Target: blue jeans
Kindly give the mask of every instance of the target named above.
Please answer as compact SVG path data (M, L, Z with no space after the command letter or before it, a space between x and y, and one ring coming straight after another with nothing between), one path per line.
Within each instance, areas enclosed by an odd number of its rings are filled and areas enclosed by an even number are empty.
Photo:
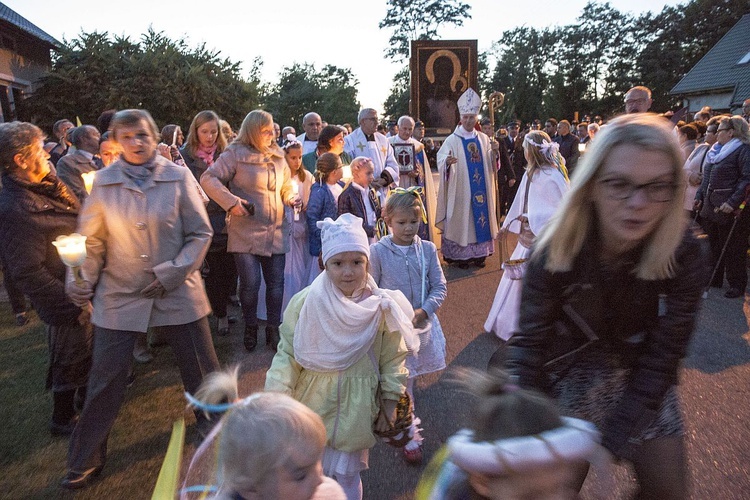
M268 257L245 253L234 254L237 271L240 281L240 298L245 326L258 326L257 314L258 294L262 277L266 281L266 290L267 325L279 327L281 320L281 311L283 299L284 285L285 254L275 254Z

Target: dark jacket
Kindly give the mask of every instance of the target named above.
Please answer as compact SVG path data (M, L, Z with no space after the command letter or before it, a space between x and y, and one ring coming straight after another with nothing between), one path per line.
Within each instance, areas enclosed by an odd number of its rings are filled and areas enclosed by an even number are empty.
M206 208L211 224L213 231L213 236L210 248L210 251L227 251L228 235L226 229L226 212L215 201L210 200ZM196 180L200 181L201 175L207 170L208 166L205 161L192 155L187 146L183 146L179 151L184 161L186 166L192 173ZM214 154L214 161L221 155L217 150Z
M75 151L74 153L66 155L60 158L56 165L57 177L66 184L70 191L83 203L88 193L85 188L85 184L81 174L98 170L99 167L93 158L91 160L79 151Z
M616 269L604 269L600 264L599 251L590 237L568 272L555 273L545 270L546 252L532 257L524 279L518 331L509 341L506 366L521 386L549 391L550 375L564 369L565 363L574 363L578 356L585 356L586 348L555 363L547 364L552 359L585 344L592 334L599 338L595 344L618 355L631 370L625 392L615 411L606 417L603 430L603 444L616 456L624 456L630 438L639 436L653 421L666 391L677 383L680 360L684 357L693 331L703 285L707 281L703 245L687 231L675 255L675 276L671 279L652 281L639 280L632 272L640 256L639 250L630 253L624 265ZM660 293L662 306L667 312L660 316Z
M306 212L306 217L308 229L308 239L309 251L311 255L316 257L320 255L322 250L321 234L321 230L317 227L316 223L323 220L328 217L336 220L338 213L338 207L332 193L325 183L315 182L312 186Z
M744 144L716 164L706 161L703 175L703 179L700 187L696 194L696 199L703 202L701 217L716 223L729 224L733 218L733 214L715 213L714 209L720 206L724 201L736 209L745 198L745 192L750 182L750 145Z
M375 238L375 226L371 225L367 223L365 201L360 191L350 183L343 191L339 197L338 202L338 215L345 213L349 213L361 218L363 221L363 227L368 237ZM367 188L368 198L368 202L375 213L376 221L381 218L381 207L377 193L372 188Z
M510 160L510 154L505 140L501 140L503 141L499 141L499 145L498 158L499 162L498 171L501 172L501 176L504 177L504 183L512 179L516 180L516 176Z
M5 174L2 180L3 188L0 192L0 251L12 280L23 293L28 296L42 321L51 326L78 325L77 319L81 312L80 308L72 304L65 293L64 285L66 269L52 243L58 236L75 233L79 203L62 181L49 174L40 185L27 186Z
M572 173L577 163L580 154L578 149L579 139L571 133L564 136L558 135L552 140L560 145L560 153L566 161L566 167L569 173Z

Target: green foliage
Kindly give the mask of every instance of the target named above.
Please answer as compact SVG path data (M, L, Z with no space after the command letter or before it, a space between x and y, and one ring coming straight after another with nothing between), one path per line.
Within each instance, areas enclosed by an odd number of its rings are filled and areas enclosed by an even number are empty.
M71 42L66 42L55 58L51 72L43 78L41 88L24 103L24 120L35 121L49 131L53 122L63 117L73 120L77 115L83 123L94 123L101 112L107 109L143 108L148 110L160 126L175 122L186 128L196 113L205 109L212 109L236 127L248 111L258 107L260 95L258 72L260 61L256 58L249 81L242 78L240 64L220 57L219 52L208 50L205 45L190 49L184 40L172 40L150 29L137 43L126 37L111 37L105 32L82 33Z
M331 124L340 124L346 122L355 123L360 106L357 97L357 87L359 83L351 70L326 64L319 72L314 65L305 63L296 63L292 66L283 68L279 76L279 82L270 86L264 108L274 116L274 120L282 126L290 125L301 131L302 119L307 112L314 111L320 114L323 120Z
M392 34L389 40L389 45L385 51L386 57L401 62L409 56L411 40L427 40L436 38L438 26L449 25L462 26L465 19L470 19L470 5L456 0L388 0L388 10L385 17L379 24L380 29L387 28L392 30Z
M394 77L393 84L391 88L390 93L383 105L384 109L384 118L389 121L394 121L403 116L409 114L410 98L410 71L408 65L400 70Z
M490 79L492 89L504 92L507 99L498 114L501 121L512 118L528 121L552 117L572 119L575 113L608 116L622 112L624 93L634 85L645 85L651 88L654 100L653 111L662 112L680 105L679 99L668 92L738 20L742 14L750 12L750 0L693 0L685 5L666 7L658 14L647 13L637 17L617 10L608 3L589 2L573 25L539 29L520 27L504 32L489 52L498 60Z

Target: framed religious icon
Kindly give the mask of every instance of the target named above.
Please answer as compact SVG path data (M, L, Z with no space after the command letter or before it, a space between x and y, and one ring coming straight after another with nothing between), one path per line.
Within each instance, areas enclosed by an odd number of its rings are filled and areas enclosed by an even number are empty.
M407 143L396 143L392 145L394 150L394 155L398 164L399 164L400 173L411 173L415 168L415 148L413 144Z
M411 42L411 57L410 61L411 85L410 116L422 120L425 125L427 135L433 136L451 134L460 120L457 104L458 99L468 87L477 89L478 63L477 40L417 40Z

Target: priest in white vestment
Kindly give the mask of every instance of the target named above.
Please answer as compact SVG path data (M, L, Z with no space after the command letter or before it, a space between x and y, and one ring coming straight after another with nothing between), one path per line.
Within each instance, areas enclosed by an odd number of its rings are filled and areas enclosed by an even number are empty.
M374 167L374 180L371 186L379 192L381 203L385 203L385 198L392 183L398 182L399 174L399 167L393 153L393 149L385 136L377 132L378 118L376 109L366 108L360 111L358 119L360 127L345 137L344 152L348 154L353 158L363 156L371 159Z
M495 240L498 234L498 226L496 214L496 194L495 169L492 161L490 139L483 133L476 130L477 115L481 106L481 99L473 89L469 88L458 101L461 121L452 134L446 138L437 154L437 158L440 181L437 203L436 226L442 233L442 252L446 263L455 263L465 269L471 264L484 267L486 257L493 253Z
M429 162L426 156L424 145L418 140L413 137L416 122L409 116L404 115L398 119L398 134L388 139L395 150L398 144L411 144L414 148L414 156L411 160L414 170L410 171L399 171L398 187L406 188L417 186L421 187L423 192L421 198L426 209L427 225L420 224L419 235L421 239L431 241L440 249L440 241L439 234L435 226L436 204L436 191ZM396 158L397 162L401 166L400 158Z

